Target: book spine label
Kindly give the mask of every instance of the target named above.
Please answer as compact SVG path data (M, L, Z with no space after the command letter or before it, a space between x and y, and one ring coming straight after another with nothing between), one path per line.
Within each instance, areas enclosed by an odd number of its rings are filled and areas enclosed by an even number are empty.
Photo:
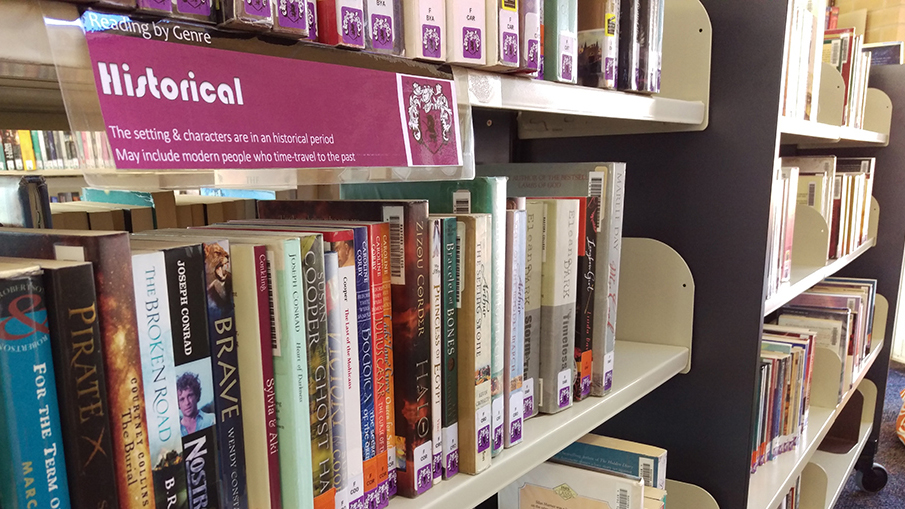
M539 393L535 391L540 371L540 325L542 266L545 206L544 202L530 202L526 207L524 309L525 307L524 336L523 392L525 408L523 414L524 420L538 413Z
M402 17L402 0L366 0L365 5L366 21L368 29L367 33L366 48L371 51L400 55L403 51L402 32L403 28Z
M187 500L190 507L218 507L219 501L217 482L217 448L213 440L216 417L210 410L213 405L214 390L205 306L204 258L202 248L198 246L165 251L167 286L174 291L168 292L175 371L175 388L180 415L179 420L182 449L177 456L168 459L168 464L182 464L186 472L182 478L174 478L173 492L180 498Z
M303 236L301 240L305 319L308 368L308 388L312 453L311 458L315 509L328 509L335 506L332 454L332 430L330 416L329 371L327 351L327 325L325 287L323 238L320 234Z
M112 507L117 505L114 465L112 461L112 445L102 348L100 341L97 301L91 265L85 265L44 271L45 291L48 301L50 336L62 424L63 440L71 502L75 507ZM104 490L92 489L98 485L110 486Z
M215 402L219 459L220 494L226 507L234 509L247 509L248 505L245 475L244 432L241 407L241 390L238 366L238 353L236 348L235 313L232 292L232 276L229 264L229 242L225 241L204 244L208 326L212 352L211 360L216 390Z
M3 468L9 476L0 486L0 496L13 507L48 507L69 509L70 501L55 377L43 287L40 275L36 274L0 280L0 367L3 374L0 378L3 408L0 413L4 435L0 440L3 445L5 460L10 466Z
M369 309L372 345L373 382L375 414L375 439L377 443L377 459L378 479L377 508L382 509L388 505L390 497L389 465L392 461L395 468L395 451L390 451L390 440L388 436L388 421L392 419L392 410L388 411L386 404L388 389L385 373L386 367L386 340L384 326L383 278L380 233L376 224L355 229L355 243L361 247L362 255L366 253L367 257L360 260L368 273L368 285Z
M547 236L546 257L542 265L542 276L540 389L541 393L540 411L546 413L556 413L572 405L572 355L574 340L578 234L578 200L547 200L547 211L546 220Z
M441 382L442 389L441 428L443 479L449 479L458 472L458 355L457 308L456 303L457 293L458 255L460 251L456 235L456 219L446 217L442 222L443 243L442 248L442 302L443 342Z
M161 252L132 255L132 266L138 323L139 342L141 347L142 369L146 402L154 402L145 406L149 425L149 445L152 458L178 458L182 452L181 434L174 427L180 420L176 386L176 371L173 349L171 324L165 262L165 255ZM165 509L170 501L178 498L176 478L185 478L185 468L182 462L154 464L152 475L157 507Z
M592 364L592 349L594 337L594 319L596 296L596 268L599 201L597 197L588 197L583 208L584 216L579 219L585 221L584 236L578 240L584 244L584 253L578 256L578 279L576 293L576 328L573 371L575 377L573 391L576 400L582 400L591 394Z
M355 228L354 245L355 258L353 266L354 284L354 299L356 326L358 340L360 377L359 384L360 409L362 422L361 436L364 464L363 463L365 507L376 507L378 503L381 465L381 461L386 465L386 460L382 456L378 457L377 420L377 411L375 402L374 361L370 299L370 276L368 268L369 254L368 246L365 238L359 236L360 228ZM386 428L383 418L381 424ZM381 416L385 418L385 409Z
M376 226L377 231L379 264L381 277L382 314L379 318L382 322L382 326L384 345L383 351L384 363L381 373L385 381L386 391L387 437L388 497L396 496L397 490L397 475L396 471L397 463L394 369L394 342L392 288L391 251L389 224L383 223Z
M524 279L526 216L525 211L509 210L507 214L506 293L506 367L504 384L505 418L505 447L511 447L521 442L524 405L524 397L522 386L524 362Z
M442 232L440 219L431 219L429 223L430 227L430 284L430 325L431 347L431 407L432 467L433 483L438 484L442 478L442 396L441 369L443 344L442 331Z
M344 368L344 345L342 321L342 308L340 304L339 273L339 265L337 253L332 251L324 253L325 283L325 294L327 318L330 406L332 433L332 453L335 493L335 509L349 509L349 484L346 439L345 388L343 379L346 372Z
M280 477L279 452L279 440L277 422L277 407L276 403L273 346L277 340L275 323L273 286L271 281L273 276L272 267L266 246L255 246L254 257L257 307L258 305L258 325L260 342L261 370L263 385L264 408L267 454L271 509L278 509L282 508Z
M482 65L486 62L484 41L487 31L485 25L485 7L483 2L476 0L448 0L446 3L448 31L448 56L449 62L469 65Z
M391 258L403 266L390 265L394 273L405 274L400 284L394 284L392 289L394 346L393 350L395 378L401 381L395 394L396 430L397 486L400 494L411 497L424 493L432 484L432 454L430 408L430 372L429 299L428 283L429 277L427 203L412 203L406 206L383 206L383 219L390 223L390 246ZM401 250L401 256L392 256L393 252ZM412 316L416 320L412 328Z

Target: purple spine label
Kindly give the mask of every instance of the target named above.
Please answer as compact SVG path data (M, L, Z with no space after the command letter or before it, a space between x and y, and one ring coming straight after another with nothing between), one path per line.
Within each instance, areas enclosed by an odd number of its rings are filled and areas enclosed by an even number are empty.
M138 0L137 5L140 9L153 10L167 12L172 12L172 4L171 0Z
M505 62L514 64L518 64L518 33L504 32L502 38L501 58Z
M465 58L480 59L482 54L481 33L481 29L472 27L463 27L463 55Z
M605 79L610 80L615 80L616 72L616 60L610 57L605 58Z
M563 80L570 81L572 80L572 56L564 54L562 57L562 70L561 74Z
M442 45L441 36L441 29L437 26L424 24L426 25L422 25L422 57L440 58Z
M389 481L384 481L378 485L377 491L378 493L378 509L382 509L387 507L389 502Z
M270 16L271 12L270 0L245 0L246 9L246 13L257 16L266 17Z
M515 420L510 423L510 442L514 443L522 439L522 419L520 418Z
M307 4L306 14L307 24L309 32L308 40L314 41L318 41L317 21L316 16L316 8L315 3L308 1Z
M530 39L527 44L527 53L526 58L527 68L533 70L537 70L539 67L539 40L535 39Z
M591 378L589 374L588 376L582 377L580 386L581 392L581 398L587 397L590 393L591 383Z
M371 45L376 49L384 49L389 50L393 49L393 21L391 17L378 14L372 14L370 22Z
M365 507L368 509L377 509L378 505L378 496L377 489L374 489L366 493L365 498Z
M433 478L438 479L442 477L442 453L438 453L433 456Z
M432 468L430 464L418 469L416 481L416 491L418 494L422 494L428 490L432 486L433 480Z
M364 46L364 27L362 10L348 7L341 7L342 25L342 41L344 44L362 47Z
M211 10L210 0L177 0L176 6L179 13L194 14L205 16L210 16Z
M571 399L571 387L567 386L560 389L559 394L559 408L563 408L567 407L570 403Z
M365 500L364 496L349 502L349 509L366 509L365 504Z
M529 396L524 398L524 415L529 416L533 415L533 396Z
M447 460L445 471L445 478L448 479L454 475L458 473L459 468L458 463L458 450L454 450L448 455Z
M612 384L612 371L610 371L605 374L604 388L605 390L609 390L611 388Z
M279 24L284 27L291 28L304 29L307 25L307 21L305 17L305 11L302 0L275 0L277 7L277 13Z
M495 428L493 434L493 439L494 449L499 449L503 447L503 426L501 425Z
M392 469L388 471L387 489L388 487L388 496L391 497L395 496L397 493L397 473L396 469Z
M481 428L478 432L477 449L479 453L485 451L490 447L491 440L491 436L490 425Z

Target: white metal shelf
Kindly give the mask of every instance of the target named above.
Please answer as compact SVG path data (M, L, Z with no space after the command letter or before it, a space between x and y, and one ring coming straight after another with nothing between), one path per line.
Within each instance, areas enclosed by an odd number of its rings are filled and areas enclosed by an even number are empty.
M773 461L760 466L751 477L748 488L748 500L747 509L773 509L779 505L781 500L793 485L811 458L841 412L861 383L867 372L878 357L884 345L883 339L873 341L870 353L857 376L853 380L851 389L844 394L841 402L834 409L811 405L809 411L809 421L796 449L783 454Z
M888 142L889 134L845 126L832 125L815 121L809 121L801 119L782 117L779 122L781 137L781 145L798 145L802 148L812 148L833 147L838 148L864 146L885 146Z
M496 493L502 488L612 417L680 372L685 368L689 352L687 348L616 340L616 366L612 392L604 398L591 398L575 403L572 407L554 415L543 415L527 420L524 426L524 442L494 458L491 468L475 476L460 474L431 488L428 492L415 499L395 498L390 504L393 509L447 509L451 507L473 507Z
M764 309L764 317L778 309L800 294L821 281L825 278L831 276L856 259L874 245L875 239L871 238L847 255L831 261L824 266L820 267L792 267L791 282L782 288L765 302Z

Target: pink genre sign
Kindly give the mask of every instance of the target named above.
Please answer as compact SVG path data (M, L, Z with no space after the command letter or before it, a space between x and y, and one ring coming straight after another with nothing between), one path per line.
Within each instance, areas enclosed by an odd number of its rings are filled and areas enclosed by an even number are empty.
M87 30L86 35L103 117L118 169L226 169L435 166L461 166L462 162L455 88L451 81L343 66L237 52ZM82 23L91 24L85 15Z

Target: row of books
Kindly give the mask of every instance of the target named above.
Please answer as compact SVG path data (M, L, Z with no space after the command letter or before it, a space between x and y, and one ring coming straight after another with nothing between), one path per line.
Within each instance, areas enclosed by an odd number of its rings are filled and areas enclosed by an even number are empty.
M100 0L98 5L242 29L263 31L329 45L473 67L494 71L529 75L553 81L648 93L659 93L663 34L664 0L336 0L317 1L293 0L247 2L243 1L133 0Z
M588 392L605 393L611 381L612 345L606 340L595 342L609 364L592 359L592 351L571 357L579 339L575 326L583 317L575 311L580 200L525 200L525 210L506 210L505 178L476 180L500 190L505 218L502 251L497 250L495 215L474 213L429 220L427 201L340 202L260 201L260 217L308 219L289 222L245 220L200 230L159 230L131 239L120 233L5 230L0 255L84 259L79 289L91 288L92 272L97 294L93 350L94 386L106 387L105 413L91 425L124 427L135 434L114 432L106 472L83 469L89 451L79 449L78 377L65 342L73 333L65 328L40 341L58 359L46 373L57 373L63 440L55 445L37 432L18 431L14 454L35 454L53 447L64 452L74 506L94 506L99 499L121 506L155 498L160 508L174 496L196 507L202 490L197 473L205 471L203 493L210 506L256 496L257 506L300 507L338 507L360 503L384 507L393 491L413 497L460 470L475 474L489 467L492 456L521 441L521 416L562 411ZM560 320L528 320L530 273L541 291L535 294L541 318L556 315ZM11 383L25 386L33 371L3 367ZM57 318L75 305L56 306L52 298L44 312ZM598 296L600 308L615 300L615 286ZM536 394L523 372L537 364ZM6 399L7 422L24 416ZM44 268L44 285L51 288L52 266L31 260ZM608 263L608 285L618 274L618 259ZM11 498L27 496L20 475ZM527 333L533 326L538 345L529 351ZM57 276L66 289L75 283L75 275ZM58 458L57 477L65 477L62 453ZM602 372L579 372L581 361ZM326 219L364 219L356 225ZM547 280L554 264L559 273L552 284ZM150 436L149 444L135 442L135 436ZM458 368L477 377L455 377ZM500 278L506 291L494 295ZM528 220L532 208L542 216ZM609 319L599 330L616 326ZM537 228L548 224L545 238Z
M615 509L664 509L667 505L666 479L667 451L654 446L590 434L568 446L548 461L533 469L500 491L498 500L500 507L554 507L566 509L577 509L585 507L609 507Z
M801 475L798 475L794 484L790 488L776 509L799 509L801 502Z
M23 171L58 169L100 168L115 168L113 158L105 132L21 130L3 129L0 133L3 149L0 155L0 170L25 170Z
M810 207L818 211L826 222L830 233L826 259L836 259L849 254L869 240L870 211L876 159L864 157L840 158L833 156L782 157L780 167L774 170L774 182L770 216L770 267L768 271L768 298L776 293L791 280L795 216L797 207L804 206Z
M794 0L791 4L791 15L784 46L784 70L782 112L783 116L808 120L816 120L819 97L821 64L820 45L817 41L822 41L826 1Z
M762 340L760 391L756 404L757 430L752 449L752 472L759 466L783 453L795 448L807 423L815 348L823 348L832 351L841 360L838 381L820 380L820 384L835 383L838 387L837 402L841 402L845 393L852 388L853 382L865 368L865 361L871 351L874 309L876 300L876 280L834 277L826 279L793 299L771 316L770 323L765 324Z
M822 61L831 65L837 69L842 76L845 88L844 93L843 125L858 128L863 128L868 82L873 53L868 49L864 49L864 34L856 34L854 28L836 28L825 31L823 40Z

